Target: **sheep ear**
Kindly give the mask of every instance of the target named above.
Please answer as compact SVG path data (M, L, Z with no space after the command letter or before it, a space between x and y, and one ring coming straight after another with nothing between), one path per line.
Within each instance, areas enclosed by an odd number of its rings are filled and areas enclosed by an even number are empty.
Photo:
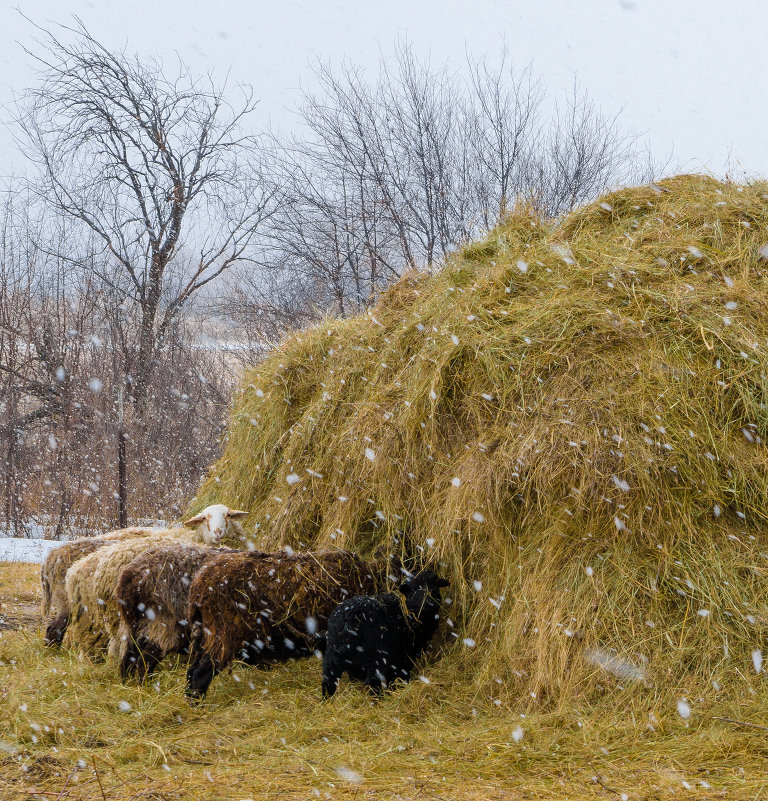
M198 525L206 519L206 515L202 513L197 515L185 521L184 520L184 525L188 527Z
M435 585L437 589L438 588L448 587L450 583L447 579L441 578L440 578L436 581Z
M234 519L239 519L244 517L248 515L247 511L228 509L225 515L227 518Z

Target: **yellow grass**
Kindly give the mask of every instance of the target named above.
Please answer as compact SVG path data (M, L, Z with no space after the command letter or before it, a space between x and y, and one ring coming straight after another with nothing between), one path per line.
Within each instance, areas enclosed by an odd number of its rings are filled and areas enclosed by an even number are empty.
M765 785L764 758L768 731L735 726L714 717L765 718L765 696L747 694L735 705L690 698L691 718L683 721L673 704L650 715L648 705L629 692L589 704L575 701L556 712L528 711L525 699L498 703L500 694L474 694L450 661L420 666L429 684L417 680L375 703L345 681L331 703L320 702L320 663L314 659L265 670L239 665L215 681L205 704L192 708L183 699L184 665L171 665L145 688L120 685L114 665L82 663L73 652L45 650L39 629L1 633L0 643L0 798L6 801L52 798L88 801L180 801L294 798L373 799L605 799L625 792L629 798L758 798ZM26 567L27 581L36 575L36 566ZM8 576L8 565L0 565L0 581Z

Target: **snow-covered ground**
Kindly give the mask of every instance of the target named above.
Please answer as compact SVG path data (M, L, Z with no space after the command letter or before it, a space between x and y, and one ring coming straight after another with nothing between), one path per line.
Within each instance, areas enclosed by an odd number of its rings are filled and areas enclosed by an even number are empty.
M55 540L45 540L41 539L0 537L0 562L24 562L41 563L50 551L61 543Z

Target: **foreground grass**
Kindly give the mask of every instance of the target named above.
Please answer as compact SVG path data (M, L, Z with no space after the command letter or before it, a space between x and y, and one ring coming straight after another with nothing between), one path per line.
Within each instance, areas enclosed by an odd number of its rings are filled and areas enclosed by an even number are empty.
M700 798L762 798L767 789L768 730L740 726L715 719L725 717L758 724L768 717L768 694L760 686L740 702L688 699L692 715L685 721L672 702L662 703L658 692L616 692L592 705L573 703L556 711L541 711L530 697L513 703L471 693L450 660L424 667L425 676L374 704L357 688L345 684L330 704L319 701L320 663L316 659L264 670L239 665L214 681L208 701L194 708L183 700L183 665L170 665L145 688L120 685L112 664L91 664L68 652L44 649L39 627L0 633L0 797L5 801L38 798L126 801L179 801L293 798L374 799L450 799L609 798L652 799L689 796ZM15 586L31 591L38 567L0 565L0 586L4 595ZM664 698L674 698L675 688L666 688Z

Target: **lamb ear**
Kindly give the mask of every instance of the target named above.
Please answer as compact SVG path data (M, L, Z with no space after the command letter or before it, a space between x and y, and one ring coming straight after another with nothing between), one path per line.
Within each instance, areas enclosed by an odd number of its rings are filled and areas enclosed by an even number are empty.
M201 524L206 518L206 514L201 513L183 522L185 526L189 527Z
M234 519L239 519L244 517L248 515L248 511L236 510L228 509L225 515L227 518Z
M448 587L450 583L447 579L441 578L439 578L436 582L435 586L438 588Z

